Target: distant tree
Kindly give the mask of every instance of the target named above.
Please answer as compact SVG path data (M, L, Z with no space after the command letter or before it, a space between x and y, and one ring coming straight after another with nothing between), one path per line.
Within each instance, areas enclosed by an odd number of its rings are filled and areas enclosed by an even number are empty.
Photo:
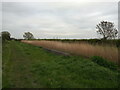
M10 38L11 34L7 31L3 31L2 33L1 31L2 41L8 40L12 39Z
M98 29L97 33L103 36L103 39L113 39L114 37L114 40L116 36L117 37L118 32L116 28L114 27L114 23L105 21L101 21L96 27L96 29Z
M25 32L23 36L25 38L23 39L31 40L29 39L34 39L34 38L33 34L29 32Z

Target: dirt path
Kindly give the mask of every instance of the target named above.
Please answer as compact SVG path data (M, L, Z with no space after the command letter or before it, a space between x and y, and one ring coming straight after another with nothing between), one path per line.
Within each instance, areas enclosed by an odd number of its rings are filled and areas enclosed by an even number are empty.
M69 55L71 54L60 51L51 49L46 48L42 48L45 50L49 52L56 53L54 54L66 56L71 56Z

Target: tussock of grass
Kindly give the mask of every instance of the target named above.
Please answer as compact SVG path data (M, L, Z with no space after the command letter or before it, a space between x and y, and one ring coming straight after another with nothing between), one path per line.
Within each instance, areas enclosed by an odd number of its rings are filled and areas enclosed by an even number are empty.
M99 65L100 65L104 67L108 68L112 70L117 70L118 69L118 65L114 63L104 59L105 58L103 58L99 56L94 56L90 58L92 59L91 60Z

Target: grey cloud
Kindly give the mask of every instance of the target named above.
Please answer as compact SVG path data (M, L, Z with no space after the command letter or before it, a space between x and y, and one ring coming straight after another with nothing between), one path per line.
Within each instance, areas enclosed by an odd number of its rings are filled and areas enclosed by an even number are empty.
M37 38L50 38L58 36L61 38L65 38L63 37L70 38L97 38L95 27L97 23L98 23L102 20L104 20L113 21L117 26L117 3L83 3L85 4L79 3L36 3L5 3L4 1L3 6L3 30L7 30L10 31L13 36L14 37L18 38L22 38L22 34L26 31L28 31L32 32L35 36Z

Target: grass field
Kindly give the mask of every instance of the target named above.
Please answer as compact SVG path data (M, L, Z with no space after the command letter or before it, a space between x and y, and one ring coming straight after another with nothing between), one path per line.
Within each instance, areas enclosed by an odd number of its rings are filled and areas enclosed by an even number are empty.
M3 45L3 71L3 88L117 88L119 85L119 81L118 76L119 78L120 74L117 70L111 70L111 69L100 65L92 61L92 59L88 59L78 56L67 56L57 55L47 51L40 47L31 45L16 41L10 41L4 44Z

